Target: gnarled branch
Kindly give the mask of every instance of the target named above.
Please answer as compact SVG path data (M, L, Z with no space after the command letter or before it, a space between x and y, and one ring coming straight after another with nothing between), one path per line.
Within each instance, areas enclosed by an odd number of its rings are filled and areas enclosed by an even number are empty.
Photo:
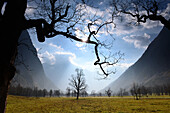
M158 13L160 9L161 10L163 10L158 8L162 5L163 5L164 2L153 0L131 0L127 1L121 0L113 0L111 4L115 9L117 11L121 13L127 14L132 16L133 17L137 19L137 23L145 23L147 19L149 19L153 21L159 21L166 27L170 30L170 24L169 20L168 20L162 15ZM145 14L140 13L143 11L147 11L146 12ZM168 13L170 13L169 11Z

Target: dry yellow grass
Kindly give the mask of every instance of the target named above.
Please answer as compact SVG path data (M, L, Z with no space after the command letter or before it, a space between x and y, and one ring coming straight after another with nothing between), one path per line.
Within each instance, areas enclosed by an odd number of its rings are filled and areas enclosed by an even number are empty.
M147 113L153 112L164 113L170 113L170 98L162 98L156 99L158 98L148 99L135 100L132 98L88 98L90 97L84 98L80 98L80 100L75 100L75 98L68 98L60 97L62 98L52 97L53 98L47 97L43 98L42 96L41 98L29 97L13 96L9 95L7 101L7 113L92 113L136 113L140 112Z

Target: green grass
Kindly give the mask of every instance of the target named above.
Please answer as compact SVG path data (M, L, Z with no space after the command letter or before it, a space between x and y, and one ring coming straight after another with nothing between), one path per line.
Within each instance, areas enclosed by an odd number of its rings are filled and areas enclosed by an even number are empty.
M6 113L101 113L99 112L106 113L137 113L141 112L146 113L154 112L163 113L170 113L170 98L157 98L147 99L135 100L132 98L89 98L91 97L84 98L80 98L80 100L75 100L75 98L68 98L60 97L62 98L52 97L53 98L48 97L42 98L44 97L39 98L33 97L29 97L13 96L9 95L7 101L7 109Z

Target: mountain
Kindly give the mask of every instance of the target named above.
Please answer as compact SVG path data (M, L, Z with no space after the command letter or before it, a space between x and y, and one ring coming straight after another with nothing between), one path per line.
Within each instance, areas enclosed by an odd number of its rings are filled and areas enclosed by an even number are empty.
M32 87L37 87L41 89L56 89L56 87L53 82L49 80L46 76L42 65L37 55L37 52L34 46L33 45L29 35L28 31L24 30L21 35L18 42L18 52L15 63L15 66L17 70L17 72L13 80L12 81L12 85L16 85L19 84L24 87L29 87L34 88Z
M147 86L153 86L158 85L169 84L170 80L170 31L166 28L164 27L159 34L150 44L144 53L139 60L130 67L116 80L106 87L106 89L111 88L113 92L115 92L119 91L120 88L124 88L127 90L131 87L133 83L136 83L141 84Z

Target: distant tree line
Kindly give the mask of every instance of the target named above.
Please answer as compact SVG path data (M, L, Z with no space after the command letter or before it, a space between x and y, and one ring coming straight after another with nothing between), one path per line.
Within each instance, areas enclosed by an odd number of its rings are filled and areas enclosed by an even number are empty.
M31 88L27 87L23 87L19 84L16 86L12 86L12 85L10 86L8 94L13 95L23 96L34 97L42 97L51 96L49 97L54 96L59 97L63 95L63 93L59 90L52 90L48 91L47 89L38 89L38 87Z
M77 95L76 91L72 89L69 88L69 86L66 90L66 93L64 93L60 90L59 89L57 90L52 90L52 89L48 91L47 89L38 89L38 87L31 88L27 87L23 87L19 84L16 86L12 86L12 85L10 86L8 94L13 95L21 96L34 97L59 97L63 96L70 97L76 97ZM79 96L82 97L87 97L88 95L89 94L85 91L87 90L83 90L81 91Z
M153 95L159 96L162 95L169 95L170 97L170 84L159 85L152 87L146 87L143 85L139 85L135 83L134 83L131 88L130 91L131 95L135 97L134 98L137 100L141 98L139 97L146 96L147 97Z
M121 97L130 95L134 96L134 99L138 100L142 97L146 97L150 96L155 95L155 96L168 95L170 96L170 84L159 85L152 87L147 87L143 85L138 85L140 84L133 83L133 84L129 91L126 91L126 89L120 88L120 89L117 94L113 94L113 96L119 96Z
M108 96L108 97L115 96L119 96L121 97L126 96L130 96L130 95L134 96L134 99L138 100L142 97L147 97L153 95L158 96L165 95L169 95L170 97L170 84L157 86L151 87L147 87L143 85L139 85L135 83L134 83L128 92L126 89L120 88L120 90L116 93L112 93L113 91L109 87L106 91L105 89L105 93L101 93L101 92L96 93L93 89L89 95L86 90L81 90L79 96L82 97L92 96L94 97L99 96L97 97ZM16 86L10 86L8 95L9 94L12 95L24 96L33 97L59 97L63 96L68 97L77 97L77 93L75 89L72 89L69 87L66 88L66 92L64 93L60 90L59 89L57 90L38 89L37 87L31 88L27 87L23 87L19 84Z
M65 96L68 97L77 97L77 93L75 89L70 89L72 88L68 87L67 86ZM89 96L89 95L86 90L83 90L79 92L79 96L81 97L85 97Z
M134 99L138 100L142 97L147 97L153 95L158 96L165 95L169 95L170 97L170 84L159 85L152 87L147 87L143 85L138 85L140 84L133 83L132 88L131 86L130 90L126 91L128 90L121 88L120 89L117 93L114 93L112 94L113 91L109 88L110 89L105 90L105 94L99 93L98 96L106 96L110 97L111 95L114 96L119 96L121 97L126 96L130 96L130 95L134 96Z

